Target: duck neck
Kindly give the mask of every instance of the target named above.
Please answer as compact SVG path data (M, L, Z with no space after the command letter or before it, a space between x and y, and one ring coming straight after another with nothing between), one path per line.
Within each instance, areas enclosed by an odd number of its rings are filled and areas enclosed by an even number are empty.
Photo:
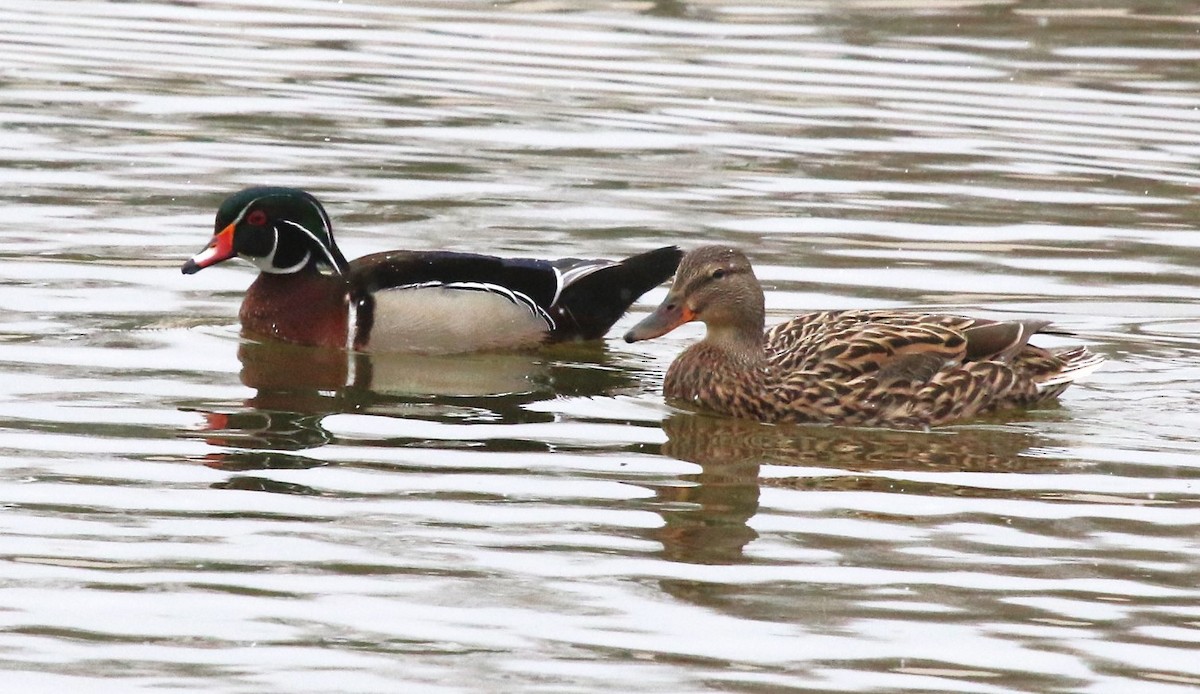
M286 274L261 273L247 291L240 312L243 330L248 334L300 344L336 348L345 348L348 327L347 286L344 277L325 274L312 267L297 272Z
M736 324L709 325L703 342L709 347L720 351L732 363L741 368L753 369L765 364L764 339L764 322L761 316Z
M759 326L710 325L704 339L690 346L672 364L665 377L663 391L667 398L684 402L693 407L736 416L769 420L773 417L766 402L759 396L769 388L774 372L769 366L764 349L764 338L760 322Z

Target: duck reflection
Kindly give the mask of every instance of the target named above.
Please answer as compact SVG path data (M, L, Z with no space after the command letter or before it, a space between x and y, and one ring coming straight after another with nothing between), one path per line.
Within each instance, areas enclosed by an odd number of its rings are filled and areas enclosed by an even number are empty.
M730 564L744 561L743 548L759 536L747 523L758 510L760 489L759 478L760 463L752 457L715 464L701 463L701 473L680 475L681 484L654 487L656 501L664 506L658 512L666 523L654 531L654 538L663 545L663 557L674 561L702 564Z
M528 394L543 389L549 379L547 360L538 353L486 353L446 356L403 354L379 354L349 353L278 343L244 342L239 347L242 383L263 393L281 393L337 391L344 393L372 393L378 395L411 396L487 397Z
M206 424L200 435L210 445L240 449L237 453L207 454L204 464L231 471L313 467L326 463L293 453L329 444L334 437L321 423L329 414L360 413L442 422L528 423L552 421L555 415L526 408L529 403L562 395L593 395L631 386L636 382L624 369L612 368L602 346L595 343L568 344L529 353L489 353L446 356L347 353L279 343L242 342L238 351L241 381L256 393L231 411L204 412ZM512 446L514 442L486 441L480 446ZM393 445L413 445L421 442L397 440ZM536 448L538 442L520 442Z
M936 495L999 494L1011 496L1013 491L974 489L950 484L904 481L865 473L883 470L937 471L1043 471L1059 463L1042 452L1037 434L1020 428L979 425L926 432L816 426L774 425L699 413L679 412L669 415L661 425L669 440L661 447L662 454L699 465L701 472L678 477L682 485L655 487L665 525L653 532L667 558L688 563L723 564L747 562L743 549L758 535L747 523L757 513L762 486L810 490L872 490ZM787 475L788 468L804 468L804 474ZM813 474L812 470L829 469L831 475Z
M662 424L668 440L662 447L665 455L703 465L720 465L749 459L780 466L827 468L845 470L1024 471L1045 469L1049 461L1046 456L1033 454L1045 444L1035 432L1013 426L990 426L986 423L924 431L797 425L773 425L706 414L680 412L667 417Z

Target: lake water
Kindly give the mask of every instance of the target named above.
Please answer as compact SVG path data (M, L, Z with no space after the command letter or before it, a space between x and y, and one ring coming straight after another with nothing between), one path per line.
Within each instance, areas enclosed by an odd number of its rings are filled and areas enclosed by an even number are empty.
M0 461L0 663L6 690L92 692L667 692L700 691L1191 692L1200 682L1200 18L1180 2L1047 3L1027 1L673 2L106 2L46 0L0 8ZM663 371L699 328L628 346L618 337L665 294L648 293L604 342L520 355L360 359L350 386L343 356L240 341L236 313L254 271L237 262L187 277L178 266L208 240L217 203L236 188L258 183L303 186L325 199L348 257L397 247L611 258L666 244L728 242L747 249L766 285L771 322L812 308L921 306L993 316L1046 318L1110 359L1091 381L1068 390L1059 406L927 433L766 426L674 411L658 395Z

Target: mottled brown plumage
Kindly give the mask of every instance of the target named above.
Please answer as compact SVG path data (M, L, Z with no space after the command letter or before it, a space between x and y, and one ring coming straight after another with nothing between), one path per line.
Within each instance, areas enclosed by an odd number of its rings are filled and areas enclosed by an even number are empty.
M699 408L737 417L772 422L815 422L865 426L922 427L946 424L1004 409L1033 406L1057 397L1070 383L1097 367L1104 359L1082 347L1049 350L1028 344L1029 338L1049 324L1043 320L1001 321L910 311L874 310L823 311L805 314L763 332L765 312L762 289L747 258L735 249L710 245L686 254L669 294L659 308L625 335L629 342L656 337L694 319L706 323L706 338L686 349L669 368L664 383L664 396Z

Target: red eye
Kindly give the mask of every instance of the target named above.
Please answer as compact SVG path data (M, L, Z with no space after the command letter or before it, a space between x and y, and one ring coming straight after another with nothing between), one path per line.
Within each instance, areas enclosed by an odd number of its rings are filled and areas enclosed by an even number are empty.
M258 226L264 226L267 222L267 216L265 212L261 210L254 210L247 215L246 222L251 225Z

